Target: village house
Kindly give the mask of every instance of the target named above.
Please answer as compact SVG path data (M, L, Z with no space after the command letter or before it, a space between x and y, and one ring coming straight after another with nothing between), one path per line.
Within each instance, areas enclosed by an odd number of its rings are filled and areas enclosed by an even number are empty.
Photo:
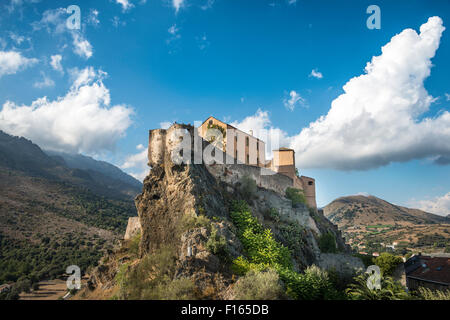
M450 254L430 255L426 256L419 254L420 255L415 255L406 261L404 265L405 269L407 286L409 290L417 290L420 286L434 290L442 290L442 291L450 289Z

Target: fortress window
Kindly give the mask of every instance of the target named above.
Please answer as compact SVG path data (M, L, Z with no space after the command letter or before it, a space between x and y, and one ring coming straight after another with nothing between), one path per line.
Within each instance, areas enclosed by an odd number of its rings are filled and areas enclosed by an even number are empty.
M246 146L249 146L249 137L246 137Z
M210 120L209 123L209 125L213 125L213 120Z
M259 152L259 142L257 142L257 149Z
M212 157L215 157L216 153L215 147L212 151Z
M249 164L249 155L247 153L247 156L246 163Z
M308 183L309 186L312 186L313 184L312 180L311 182L310 180Z

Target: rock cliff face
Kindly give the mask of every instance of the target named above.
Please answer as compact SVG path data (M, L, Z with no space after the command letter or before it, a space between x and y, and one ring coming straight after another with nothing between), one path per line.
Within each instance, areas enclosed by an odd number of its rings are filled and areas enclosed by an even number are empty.
M322 234L330 232L335 235L337 246L341 252L347 252L347 248L336 227L315 209L310 209L304 205L293 208L291 201L275 191L257 187L250 198L245 198L239 178L231 182L223 177L224 170L217 169L217 164L210 167L204 164L176 164L172 159L170 150L173 140L169 139L170 130L157 137L164 145L159 145L149 155L151 171L144 181L143 192L135 200L141 226L141 237L138 254L141 259L165 247L169 247L176 252L176 266L175 277L181 277L193 280L198 291L203 292L202 298L227 299L233 298L230 289L236 278L230 268L230 261L246 254L237 236L237 231L230 217L229 211L232 200L244 199L249 203L252 213L264 227L271 229L276 239L291 249L294 268L298 271L320 261L321 252L317 241ZM110 271L118 266L112 265L106 272L104 266L100 266L94 273L92 286L104 286L107 281L98 274L102 268L112 281L115 273ZM211 238L224 239L227 255L226 257L212 250L209 244ZM215 288L213 293L209 295L204 293L211 287Z

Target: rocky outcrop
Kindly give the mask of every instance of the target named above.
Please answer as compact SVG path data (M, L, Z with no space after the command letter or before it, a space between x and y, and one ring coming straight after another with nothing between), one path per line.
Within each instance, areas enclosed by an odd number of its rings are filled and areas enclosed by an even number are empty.
M178 139L172 135L172 130L179 129L191 130L190 126L176 125L166 131L152 131L152 138L156 141L149 152L149 165L153 168L144 181L143 192L135 198L141 230L141 238L139 246L139 257L142 258L157 251L163 247L170 247L176 254L176 278L188 278L194 281L197 288L203 293L203 297L215 299L225 299L230 297L230 286L236 280L230 268L230 261L245 254L238 238L236 228L231 221L229 210L232 200L244 199L239 179L229 180L219 177L227 170L226 166L221 169L217 163L209 167L204 164L178 164L174 161L172 152ZM341 250L346 250L337 228L315 210L303 205L293 207L291 201L287 199L279 192L258 186L250 198L245 198L249 203L252 213L264 227L271 229L276 239L291 249L294 267L299 271L319 261L321 255L317 239L324 233L333 232L337 238L338 246ZM211 249L210 242L214 237L223 240L225 248L219 253ZM104 283L101 276L96 276L96 282ZM211 291L211 295L204 294Z

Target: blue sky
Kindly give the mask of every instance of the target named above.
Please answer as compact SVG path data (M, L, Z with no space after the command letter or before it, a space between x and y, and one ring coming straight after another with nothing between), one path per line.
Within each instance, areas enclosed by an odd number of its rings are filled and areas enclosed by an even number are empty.
M450 166L450 139L448 115L450 103L448 76L450 69L450 31L441 29L450 25L450 3L446 1L361 1L321 1L153 0L94 0L90 1L4 0L0 4L0 129L31 139L45 148L85 153L111 162L140 177L145 173L145 151L149 130L171 121L190 123L203 120L211 115L233 123L245 130L262 128L282 132L283 142L297 150L297 163L301 174L317 178L318 205L325 205L337 197L361 193L372 194L396 204L418 207L441 214L450 214ZM81 8L81 30L68 30L65 24L70 14L64 11L71 4ZM379 5L381 12L381 29L368 30L366 8L372 4ZM381 48L391 42L393 49L375 64L374 71L365 79L365 67L374 57L382 54ZM434 32L428 43L419 28L425 24ZM360 76L340 99L349 80ZM429 17L441 18L428 23ZM334 100L335 111L329 113ZM311 123L318 127L307 130ZM328 116L321 122L317 119Z

